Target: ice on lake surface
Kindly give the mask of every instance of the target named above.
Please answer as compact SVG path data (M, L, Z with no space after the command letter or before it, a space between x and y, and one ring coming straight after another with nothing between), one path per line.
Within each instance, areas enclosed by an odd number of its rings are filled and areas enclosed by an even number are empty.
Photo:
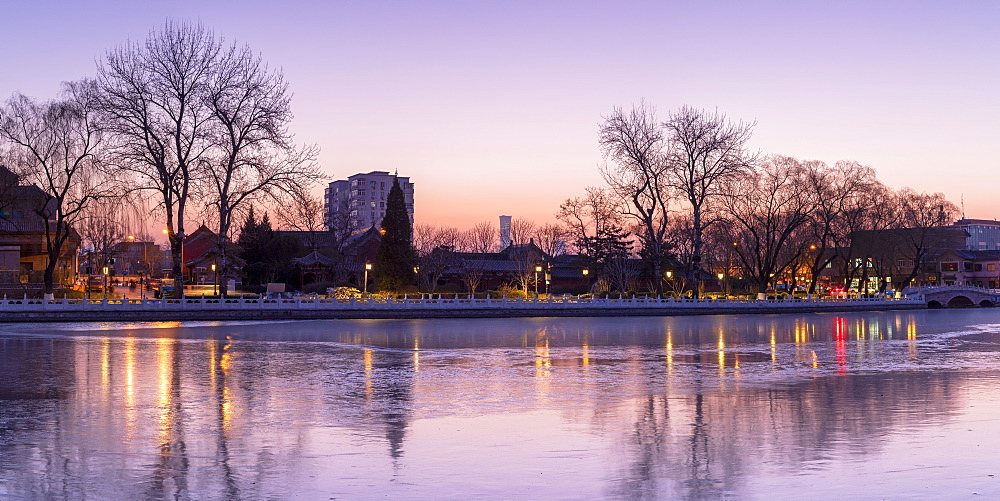
M895 312L677 317L19 324L0 324L0 499L413 499L752 498L855 499L1000 498L1000 356L1000 308Z

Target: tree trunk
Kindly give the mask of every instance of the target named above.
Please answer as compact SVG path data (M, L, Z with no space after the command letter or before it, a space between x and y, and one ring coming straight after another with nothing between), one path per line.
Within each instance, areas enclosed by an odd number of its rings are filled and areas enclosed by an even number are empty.
M702 248L702 237L703 229L701 225L702 215L700 205L692 204L693 211L692 212L693 220L692 224L694 233L693 251L691 264L693 285L693 298L697 300L699 296L700 285L700 267Z

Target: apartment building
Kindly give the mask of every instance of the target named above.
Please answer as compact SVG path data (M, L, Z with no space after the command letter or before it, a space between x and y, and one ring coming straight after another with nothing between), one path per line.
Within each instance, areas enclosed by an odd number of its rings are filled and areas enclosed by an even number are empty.
M395 175L385 171L374 171L352 175L345 180L338 180L330 183L324 193L325 219L328 228L335 231L345 230L349 233L359 229L379 226L385 214L386 201L393 182L397 181L402 189L407 210L412 224L414 217L414 184L406 177Z

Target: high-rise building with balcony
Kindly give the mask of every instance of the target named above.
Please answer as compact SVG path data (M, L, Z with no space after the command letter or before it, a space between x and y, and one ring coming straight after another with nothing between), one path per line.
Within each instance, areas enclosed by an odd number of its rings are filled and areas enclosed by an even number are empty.
M348 234L356 230L380 225L385 213L387 197L393 181L397 181L403 192L406 208L412 224L414 217L414 186L407 177L403 177L383 171L354 174L345 180L338 180L330 183L324 193L325 222L328 228L334 231L344 231Z

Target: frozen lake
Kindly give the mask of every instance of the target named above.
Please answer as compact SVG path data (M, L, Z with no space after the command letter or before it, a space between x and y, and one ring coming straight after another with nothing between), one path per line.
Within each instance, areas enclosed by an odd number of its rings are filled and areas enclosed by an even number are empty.
M271 322L0 324L0 499L410 499L753 498L868 499L1000 497L1000 308L862 313L674 317L442 320L346 320Z

